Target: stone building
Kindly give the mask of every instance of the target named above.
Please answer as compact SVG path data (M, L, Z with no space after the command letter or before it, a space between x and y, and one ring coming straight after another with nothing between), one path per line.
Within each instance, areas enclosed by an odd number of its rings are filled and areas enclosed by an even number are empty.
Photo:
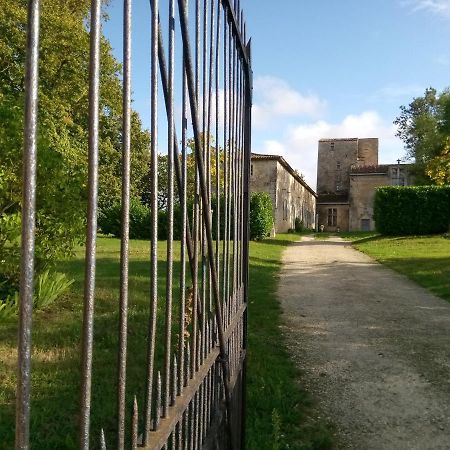
M294 228L296 218L302 221L305 227L310 228L315 228L316 194L291 166L286 162L282 156L251 153L250 187L252 192L266 192L271 196L272 200L274 220L274 232L282 233Z
M317 202L318 224L323 225L326 231L370 231L375 229L375 224L373 218L373 204L376 187L386 185L407 185L412 183L408 164L378 165L378 138L356 139L323 139L319 141L318 154L317 189L318 197Z

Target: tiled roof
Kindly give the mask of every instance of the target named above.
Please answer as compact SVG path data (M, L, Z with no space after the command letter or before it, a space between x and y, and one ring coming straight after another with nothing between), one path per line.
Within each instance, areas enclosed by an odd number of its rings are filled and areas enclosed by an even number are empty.
M384 174L388 173L389 167L391 166L383 164L385 165L373 165L359 166L355 166L351 168L351 174Z
M302 185L312 194L316 197L318 196L313 189L306 183L286 161L282 156L278 155L251 153L251 160L276 160Z

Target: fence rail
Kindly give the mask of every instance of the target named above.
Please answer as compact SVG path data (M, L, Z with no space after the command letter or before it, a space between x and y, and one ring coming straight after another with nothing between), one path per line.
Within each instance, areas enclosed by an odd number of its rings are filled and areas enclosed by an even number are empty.
M151 12L151 102L151 239L149 261L150 280L148 334L142 345L147 350L147 364L142 374L145 396L133 399L133 411L126 411L128 311L131 126L131 40L132 0L123 0L122 230L120 257L120 285L117 366L117 428L114 434L90 428L96 266L97 208L98 187L101 18L101 0L92 0L90 18L88 207L87 214L79 424L79 449L118 447L116 448L177 449L236 449L244 447L248 264L249 185L252 77L250 59L250 45L239 1L223 0L150 0ZM33 298L36 171L38 107L39 24L40 0L28 0L24 158L22 239L16 419L16 449L29 449L33 439L30 435L30 390L32 347L31 339ZM166 285L163 299L158 294L158 197L160 182L157 167L160 152L167 153L168 164ZM175 278L173 269L174 235L174 209L177 205L182 210L181 264L180 277ZM188 182L195 186L193 207L188 199ZM188 158L194 158L195 176L187 170ZM167 131L166 137L158 134L162 123ZM158 344L163 346L163 358L158 357ZM161 104L165 109L166 116L160 116ZM127 427L127 419L131 414L131 426Z

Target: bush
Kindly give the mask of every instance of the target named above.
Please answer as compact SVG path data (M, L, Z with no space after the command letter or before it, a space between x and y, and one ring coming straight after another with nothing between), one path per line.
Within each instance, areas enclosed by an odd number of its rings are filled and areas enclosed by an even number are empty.
M50 272L47 270L39 275L36 281L33 299L33 309L40 310L45 308L56 301L60 296L70 288L74 281L73 279L69 280L64 274L56 272ZM19 293L17 291L0 300L0 320L15 316L18 312L19 302Z
M150 208L142 204L137 198L130 198L130 238L135 239L150 239L151 235L151 219ZM121 207L120 203L115 203L111 206L103 209L99 215L98 224L101 231L105 234L110 234L118 238L121 236Z
M305 230L304 221L297 217L295 219L295 231L297 232L301 232Z
M421 235L441 233L448 231L450 218L450 186L427 186L405 187L388 186L378 188L375 195L374 206L374 215L377 231L386 235Z
M273 220L272 201L270 195L262 192L252 193L250 203L250 238L254 240L260 240L270 236L273 224Z

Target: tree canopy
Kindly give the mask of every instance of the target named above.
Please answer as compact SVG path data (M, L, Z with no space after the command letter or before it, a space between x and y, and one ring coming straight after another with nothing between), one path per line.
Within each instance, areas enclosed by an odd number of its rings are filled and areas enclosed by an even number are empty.
M404 141L408 159L414 159L417 179L420 184L429 183L443 184L450 182L450 148L449 144L450 130L450 90L447 89L439 93L432 87L426 89L424 95L416 98L407 106L400 106L401 113L394 123L398 127L397 136Z
M69 254L76 243L82 240L86 207L87 173L89 31L86 27L90 1L86 0L41 0L41 15L39 86L38 147L36 237L36 269L41 270L57 258ZM23 142L24 70L26 38L27 2L23 0L3 0L0 10L0 128L0 251L2 257L2 267L0 275L0 289L17 285L21 207L21 166ZM104 207L120 199L121 173L121 142L122 89L120 80L121 66L113 56L109 42L102 36L101 55L101 83L99 181L99 207ZM148 168L149 133L143 130L138 114L132 113L132 192L134 196L141 196L143 177Z

